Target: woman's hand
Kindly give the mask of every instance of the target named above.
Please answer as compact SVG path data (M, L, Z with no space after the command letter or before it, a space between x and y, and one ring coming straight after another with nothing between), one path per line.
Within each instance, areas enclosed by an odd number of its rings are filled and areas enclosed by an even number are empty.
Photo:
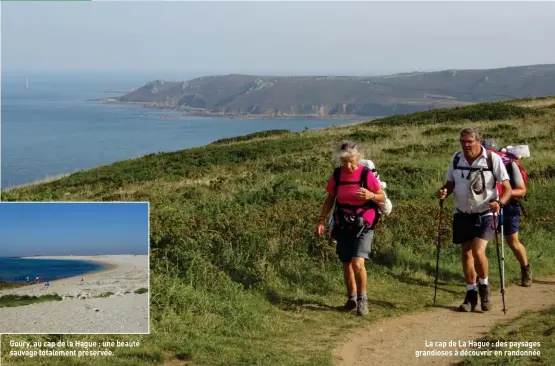
M357 190L356 195L357 199L363 200L366 201L373 199L375 196L376 195L372 192L362 187L361 187Z
M319 221L316 226L316 234L318 237L322 237L325 231L325 226L323 221Z

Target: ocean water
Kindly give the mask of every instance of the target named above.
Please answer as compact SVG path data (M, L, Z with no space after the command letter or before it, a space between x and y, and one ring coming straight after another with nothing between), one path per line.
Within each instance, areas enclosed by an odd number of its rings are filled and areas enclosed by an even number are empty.
M286 129L298 131L352 123L354 120L322 119L292 120L280 119L243 120L235 119L189 117L173 111L146 109L139 106L110 105L85 100L123 95L109 91L141 87L150 79L144 75L92 74L28 74L29 88L24 88L25 74L12 74L2 73L1 118L1 188L25 184L47 178L158 152L166 152L204 145L222 138L238 136L271 129Z
M20 283L25 282L25 278L28 276L32 282L36 277L40 278L41 283L47 280L51 281L56 279L82 275L92 271L96 271L105 268L103 265L85 261L67 260L35 259L9 258L0 258L0 281L5 282Z

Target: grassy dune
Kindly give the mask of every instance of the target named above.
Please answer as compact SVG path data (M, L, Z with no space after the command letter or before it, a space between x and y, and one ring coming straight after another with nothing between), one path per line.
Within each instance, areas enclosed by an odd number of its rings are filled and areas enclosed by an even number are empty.
M60 301L63 299L56 294L52 295L45 295L37 297L38 296L18 295L8 295L0 296L0 308L5 307L12 307L21 306L48 301Z
M281 131L222 141L202 147L175 152L154 154L74 174L52 182L4 191L1 200L18 201L151 201L151 334L122 336L54 335L3 336L3 354L10 352L9 340L140 340L141 348L113 350L119 357L94 358L95 363L104 365L331 365L333 348L353 329L381 318L421 310L432 305L438 211L438 201L432 197L442 184L451 155L459 149L458 132L469 125L477 125L505 144L530 143L532 158L523 162L530 176L527 212L521 234L536 276L555 273L555 204L555 156L551 150L555 143L555 108L524 107L503 102L385 118L357 125L296 133ZM388 188L394 207L392 215L383 220L376 232L372 260L368 263L370 314L363 319L336 310L345 301L341 267L327 239L314 237L314 224L325 196L324 187L334 167L330 150L345 137L362 142ZM450 245L451 231L449 217L454 204L451 197L446 204L445 242L441 253L439 305L462 299L465 291L458 250ZM508 284L517 282L520 272L517 260L507 251L505 272ZM493 291L498 291L499 278L495 264L495 247L490 244L488 251ZM43 365L90 364L88 359L44 358ZM33 359L10 359L6 364L33 365Z

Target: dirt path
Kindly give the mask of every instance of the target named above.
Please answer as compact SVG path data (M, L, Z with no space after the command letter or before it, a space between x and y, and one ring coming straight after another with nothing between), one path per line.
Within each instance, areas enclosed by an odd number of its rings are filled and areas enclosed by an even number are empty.
M487 335L494 325L515 318L525 310L537 311L549 308L555 304L555 277L534 280L532 287L526 288L515 285L508 287L505 292L507 314L503 315L501 293L497 290L492 291L493 310L482 314L478 303L477 313L460 313L455 310L462 300L446 306L436 308L416 314L393 318L384 319L372 324L353 335L335 351L335 364L343 366L382 365L450 365L461 360L461 357L433 356L416 357L416 351L446 351L458 349L478 350L477 348L463 347L440 347L434 346L426 347L426 342L461 342L475 341ZM500 350L510 350L508 347Z

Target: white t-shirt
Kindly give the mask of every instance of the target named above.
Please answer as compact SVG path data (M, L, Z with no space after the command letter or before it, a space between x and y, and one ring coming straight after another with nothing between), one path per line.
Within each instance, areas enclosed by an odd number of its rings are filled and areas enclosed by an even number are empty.
M487 150L482 147L482 153L470 166L467 161L463 152L454 153L444 179L455 183L453 194L455 198L455 208L454 212L475 213L481 213L489 210L489 201L500 199L494 183L495 177L499 183L510 179L500 156L492 152L492 167L493 175L491 171L485 171L487 168ZM453 159L459 154L459 161L457 166L460 167L484 168L482 181L482 174L478 171L474 171L457 169L453 170Z

